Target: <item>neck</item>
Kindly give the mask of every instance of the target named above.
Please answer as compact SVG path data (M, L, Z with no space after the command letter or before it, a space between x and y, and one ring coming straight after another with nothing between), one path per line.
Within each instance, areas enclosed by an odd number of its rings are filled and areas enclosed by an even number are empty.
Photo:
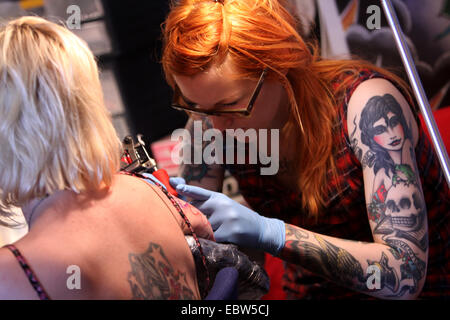
M88 192L77 193L70 190L61 190L56 192L49 196L42 198L32 200L31 202L22 208L23 213L30 229L32 225L36 224L38 220L48 213L50 218L54 220L54 218L60 218L71 212L73 208L83 207L92 205L92 203L105 198L111 191L109 187L105 187L102 183L102 188L95 190L91 190ZM56 212L56 215L51 214Z
M48 195L42 198L38 198L33 200L28 204L22 208L23 213L26 221L27 221L29 229L40 219L43 214L47 212L49 208L55 206L55 201L69 191L63 190L53 193L52 195Z
M28 225L29 229L31 229L31 227L34 222L42 213L43 211L42 209L44 204L48 198L49 197L43 197L45 198L35 199L33 200L26 206L22 209L26 221Z

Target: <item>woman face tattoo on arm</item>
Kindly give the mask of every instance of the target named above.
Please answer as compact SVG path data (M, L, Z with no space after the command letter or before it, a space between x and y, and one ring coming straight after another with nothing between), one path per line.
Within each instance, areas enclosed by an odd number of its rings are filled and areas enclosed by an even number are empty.
M402 150L405 140L411 139L411 132L399 104L392 95L387 94L383 96L376 96L371 98L366 105L361 114L361 119L359 125L361 132L361 140L363 144L367 145L374 156L373 162L375 175L380 169L384 169L387 176L395 172L395 164L401 164L401 158Z

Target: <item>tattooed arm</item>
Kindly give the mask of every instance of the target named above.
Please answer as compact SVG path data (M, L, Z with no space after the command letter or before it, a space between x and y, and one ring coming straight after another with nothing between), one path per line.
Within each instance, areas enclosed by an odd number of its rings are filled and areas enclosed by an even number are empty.
M414 299L419 295L426 270L426 262L419 257L407 241L392 239L386 244L351 241L322 235L291 225L286 224L286 243L279 257L288 262L300 265L314 273L342 286L376 297L386 299Z
M362 164L368 217L375 243L364 243L339 239L318 234L290 225L286 225L286 244L279 257L288 261L299 264L308 269L346 287L380 298L407 299L417 298L425 281L428 255L428 242L426 209L413 148L417 141L417 127L408 104L397 89L386 80L374 79L362 83L357 89L350 100L348 112L348 130L351 134L352 147L359 159L371 159Z
M183 177L189 185L193 185L200 186L207 189L221 192L222 188L224 176L224 170L222 165L218 164L213 164L209 165L204 162L202 156L202 163L198 164L193 164L194 154L198 153L202 154L204 149L209 143L204 141L202 145L196 145L193 140L194 136L194 119L190 118L187 123L185 128L189 130L192 139L191 144L191 148L192 164L184 164L180 166L179 176ZM203 120L195 119L195 121L202 121L202 130L204 131L213 127L211 123L206 117Z

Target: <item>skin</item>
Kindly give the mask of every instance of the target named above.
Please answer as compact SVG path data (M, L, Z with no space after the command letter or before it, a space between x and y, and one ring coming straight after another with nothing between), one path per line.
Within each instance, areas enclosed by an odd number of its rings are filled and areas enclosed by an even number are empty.
M57 192L40 203L32 217L29 233L15 244L29 263L52 299L199 299L194 261L181 227L185 227L180 215L162 191L137 178L123 175L117 175L111 188L77 194L70 191ZM13 255L8 249L2 248L0 252L0 299L37 299L37 295ZM212 237L212 229L198 210L180 200L177 200L196 229L206 238ZM81 271L81 290L67 290L66 282L69 276L66 272L69 265L78 265ZM28 222L34 202L23 208L25 217Z

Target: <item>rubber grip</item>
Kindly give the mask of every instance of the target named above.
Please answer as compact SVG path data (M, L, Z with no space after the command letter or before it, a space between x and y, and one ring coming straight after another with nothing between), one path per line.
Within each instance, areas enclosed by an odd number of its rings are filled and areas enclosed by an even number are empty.
M165 170L163 169L159 169L152 173L160 182L162 182L169 192L170 193L175 196L178 196L178 194L175 189L171 186L169 180L169 176Z

